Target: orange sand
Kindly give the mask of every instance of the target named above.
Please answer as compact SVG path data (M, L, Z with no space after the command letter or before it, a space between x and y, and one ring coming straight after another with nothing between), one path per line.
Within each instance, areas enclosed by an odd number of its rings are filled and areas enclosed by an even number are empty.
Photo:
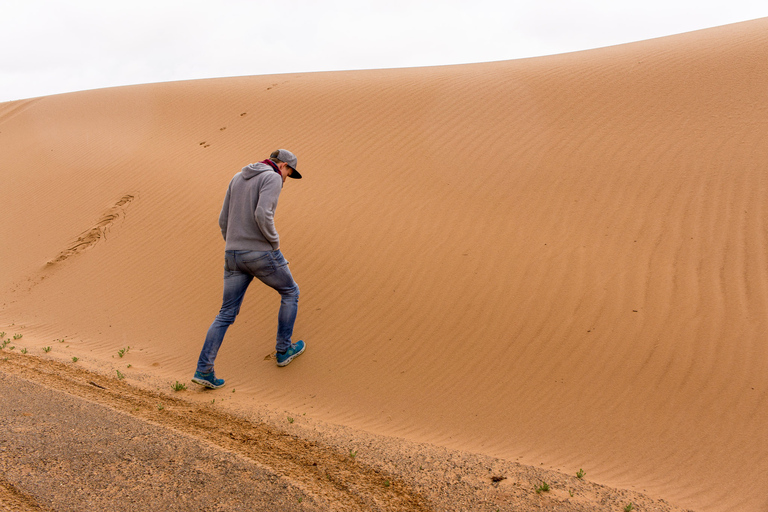
M286 183L276 217L284 252L302 292L296 335L308 341L307 353L283 370L263 358L273 350L278 296L264 287L253 285L217 359L217 373L229 381L222 392L234 407L284 409L363 429L560 469L570 474L583 467L592 481L638 490L699 511L764 510L768 507L768 174L768 22L767 18L660 39L551 57L461 66L227 78L96 90L0 104L0 268L0 330L25 334L17 344L35 350L53 344L52 357L80 356L83 364L124 369L128 379L189 380L207 328L220 306L223 242L216 222L226 187L233 173L282 146L296 152L305 179ZM115 354L130 345L130 370Z

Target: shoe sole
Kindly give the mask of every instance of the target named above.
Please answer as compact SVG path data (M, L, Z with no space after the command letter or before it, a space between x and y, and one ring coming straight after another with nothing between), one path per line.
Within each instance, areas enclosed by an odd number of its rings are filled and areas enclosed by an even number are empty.
M289 357L284 361L282 363L278 361L277 366L279 367L283 367L289 364L292 360L300 355L304 352L306 348L306 344L305 344L301 351L298 352Z
M224 386L224 384L217 386L206 380L193 377L192 382L208 388L211 389L217 389Z

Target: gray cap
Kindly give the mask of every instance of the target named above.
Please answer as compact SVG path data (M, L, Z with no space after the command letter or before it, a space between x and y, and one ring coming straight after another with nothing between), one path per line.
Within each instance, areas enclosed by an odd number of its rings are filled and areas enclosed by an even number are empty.
M298 172L297 167L297 157L291 152L285 149L280 149L274 152L273 152L271 156L285 163L293 169L293 171L289 177L296 179L301 179L302 175Z

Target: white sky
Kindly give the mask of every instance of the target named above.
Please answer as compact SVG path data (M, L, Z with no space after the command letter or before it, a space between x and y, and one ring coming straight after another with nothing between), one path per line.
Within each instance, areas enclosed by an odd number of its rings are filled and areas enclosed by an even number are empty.
M581 0L128 0L0 0L0 101L120 85L215 77L352 69L391 68L505 60L583 50L663 36L768 16L768 3L764 0Z

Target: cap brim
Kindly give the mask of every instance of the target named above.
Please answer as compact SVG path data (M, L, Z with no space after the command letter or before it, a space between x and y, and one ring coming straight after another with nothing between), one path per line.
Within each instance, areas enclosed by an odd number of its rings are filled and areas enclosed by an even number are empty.
M292 172L289 176L290 178L297 179L301 179L302 177L302 176L296 169L292 168Z

